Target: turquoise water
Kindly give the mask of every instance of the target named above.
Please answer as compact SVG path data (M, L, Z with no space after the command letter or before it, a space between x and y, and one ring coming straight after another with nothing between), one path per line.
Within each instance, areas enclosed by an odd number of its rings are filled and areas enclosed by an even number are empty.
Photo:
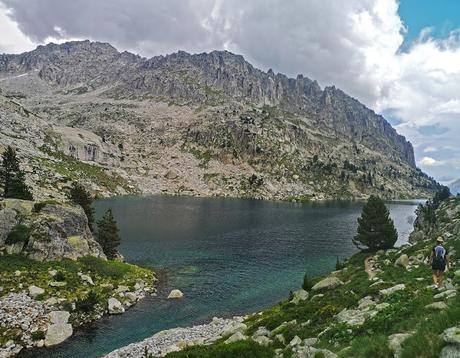
M301 204L235 199L172 197L120 197L96 202L95 207L98 218L108 208L112 208L118 223L123 241L120 250L129 262L157 268L159 279L158 296L146 298L123 315L106 317L97 323L76 332L72 338L57 348L24 353L23 357L97 357L114 349L148 337L160 330L204 322L215 316L229 316L257 311L269 306L286 297L289 291L298 289L305 271L314 276L334 270L336 258L347 258L356 251L350 241L356 230L356 221L363 203L339 202ZM388 204L400 236L399 244L406 240L411 230L417 202L404 201ZM166 301L167 293L176 287L185 293L184 299L177 301Z

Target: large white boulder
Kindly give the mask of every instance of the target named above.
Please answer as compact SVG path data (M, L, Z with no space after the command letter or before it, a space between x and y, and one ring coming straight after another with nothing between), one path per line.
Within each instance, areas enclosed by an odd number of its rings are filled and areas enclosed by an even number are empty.
M67 339L73 334L73 330L71 324L67 323L70 316L70 313L66 311L53 311L49 313L49 317L51 324L48 328L45 337L44 344L46 347L53 346L59 344L63 342Z

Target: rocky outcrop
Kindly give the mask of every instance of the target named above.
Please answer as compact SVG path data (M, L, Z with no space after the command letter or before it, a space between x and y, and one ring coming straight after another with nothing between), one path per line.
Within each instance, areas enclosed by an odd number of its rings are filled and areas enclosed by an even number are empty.
M419 214L414 223L414 230L411 234L409 239L411 242L415 242L428 239L435 240L438 236L442 236L446 240L458 238L460 234L460 197L451 197L450 199L444 200L434 212L433 214L429 213L424 210L419 210Z
M0 202L0 248L8 252L20 253L32 259L41 261L58 260L65 258L74 259L88 255L106 258L99 244L95 241L89 228L87 218L82 208L74 205L52 202L37 203L14 199L7 199Z

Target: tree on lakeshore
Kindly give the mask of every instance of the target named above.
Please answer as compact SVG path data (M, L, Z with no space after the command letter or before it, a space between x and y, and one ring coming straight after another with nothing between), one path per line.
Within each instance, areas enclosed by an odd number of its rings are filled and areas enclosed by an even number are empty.
M97 235L97 240L102 247L103 250L108 259L115 259L118 255L118 251L117 249L121 241L116 221L114 217L111 209L108 209L102 218L97 223L98 228Z
M397 240L398 236L393 221L389 216L389 212L383 200L375 196L371 196L365 206L363 207L361 216L358 220L358 225L357 234L352 241L360 250L367 248L372 251L376 251L380 249L388 249L393 247Z
M88 225L91 231L93 231L94 217L94 211L92 207L93 199L89 192L79 183L73 183L72 187L69 193L70 198L75 204L80 205L83 209L87 217L88 221Z
M0 168L0 184L3 190L3 198L13 198L25 200L34 200L30 189L25 182L25 173L20 168L18 159L16 155L16 151L9 145L6 150L2 155L2 164Z

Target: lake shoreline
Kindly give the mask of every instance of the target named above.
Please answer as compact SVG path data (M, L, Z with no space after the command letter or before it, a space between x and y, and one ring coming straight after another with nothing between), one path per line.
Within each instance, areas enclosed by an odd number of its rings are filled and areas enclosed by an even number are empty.
M109 320L103 319L76 331L75 336L56 350L43 352L51 357L95 357L149 337L156 333L176 327L190 327L209 324L212 317L232 317L266 309L285 299L290 291L299 286L306 271L315 276L321 276L334 271L336 256L342 260L354 254L355 249L351 244L350 238L355 231L355 221L361 210L362 202L339 201L315 202L304 204L265 200L152 196L144 197L128 196L95 201L97 213L102 213L109 207L113 208L123 237L121 251L128 261L144 267L161 267L165 274L157 284L158 296L152 299L146 298L123 315ZM394 215L405 219L398 224L408 227L406 216L411 214L417 203L404 203L392 205L398 210ZM185 294L184 299L176 301L166 300L167 291L178 288ZM333 239L335 244L326 254L317 255L315 249Z

